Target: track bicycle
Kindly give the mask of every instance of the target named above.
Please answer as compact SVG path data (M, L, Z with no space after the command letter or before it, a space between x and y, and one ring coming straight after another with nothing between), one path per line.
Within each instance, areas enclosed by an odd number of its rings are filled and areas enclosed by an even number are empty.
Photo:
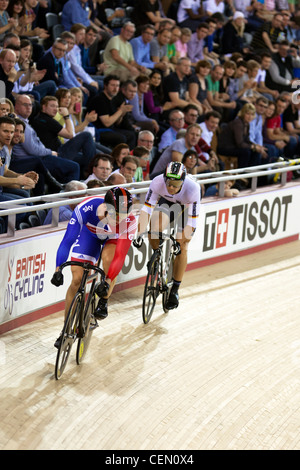
M144 288L142 310L142 317L145 324L149 323L156 304L156 301L159 295L162 294L162 304L164 312L168 314L167 303L170 291L172 286L173 268L174 259L180 252L180 245L174 237L174 229L171 234L166 234L162 232L150 234L159 237L159 247L153 251L152 255L147 265L147 274Z
M59 269L60 273L66 266L81 266L83 269L83 274L79 288L73 299L66 318L64 324L58 349L56 358L55 371L55 379L60 379L65 369L74 343L78 339L76 355L76 363L80 366L88 349L92 334L94 330L98 325L97 321L92 314L96 308L96 301L95 286L97 279L97 274L100 274L102 283L105 278L105 272L99 267L100 259L99 257L98 265L94 265L88 262L68 261L62 264ZM86 295L86 286L89 276L91 270L95 272L91 275L92 281L90 291Z

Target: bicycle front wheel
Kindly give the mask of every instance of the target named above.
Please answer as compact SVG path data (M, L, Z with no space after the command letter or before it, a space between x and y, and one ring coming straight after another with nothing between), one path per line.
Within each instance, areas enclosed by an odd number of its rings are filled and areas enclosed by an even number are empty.
M72 347L74 342L76 341L79 324L81 308L83 299L81 294L77 293L74 298L70 307L64 326L61 337L61 339L57 354L55 368L55 376L57 380L60 379L64 371L69 358Z
M160 253L155 251L152 256L148 264L148 273L146 279L143 298L143 302L142 313L143 321L146 325L150 321L156 302L160 290L159 285L160 256Z
M87 300L87 312L85 312L84 321L84 333L83 337L79 338L77 346L76 357L76 361L79 366L81 364L87 352L90 342L93 331L97 326L97 322L93 315L94 310L95 312L96 304L96 298L94 293L92 294L90 293L91 298Z

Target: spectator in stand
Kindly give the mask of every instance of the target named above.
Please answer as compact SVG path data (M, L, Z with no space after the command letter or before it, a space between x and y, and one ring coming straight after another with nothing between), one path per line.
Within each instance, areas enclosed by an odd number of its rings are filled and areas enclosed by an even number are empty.
M130 153L130 149L128 145L124 143L122 143L117 145L112 149L111 155L113 163L113 170L115 170L121 167L121 164L124 157L129 155Z
M206 112L204 121L199 124L202 131L201 135L201 139L209 146L209 150L205 150L203 142L202 142L202 147L200 147L203 156L204 156L206 163L210 160L213 160L214 165L219 165L220 169L224 170L224 164L218 159L217 155L212 148L213 142L214 135L215 136L221 120L221 116L218 112L214 111Z
M75 208L77 204L71 204L59 206L59 222L69 221ZM67 183L63 191L63 193L79 191L87 189L87 185L83 182L79 181L71 181ZM44 220L43 225L48 225L52 223L52 213L54 209L50 208ZM75 199L79 197L74 195L69 197L71 199ZM68 198L68 195L65 196Z
M167 47L167 56L170 62L174 64L176 64L178 59L180 56L176 49L176 45L175 43L180 39L181 35L181 28L177 26L174 26L171 30L171 37Z
M137 64L141 65L147 69L151 70L157 65L151 60L150 51L150 44L155 35L155 29L153 25L147 24L142 27L140 36L134 37L136 38L131 39L130 43L132 47L134 58Z
M16 60L16 56L15 52L9 49L3 49L0 53L0 82L1 80L5 86L5 89L2 89L1 92L2 96L5 92L5 97L9 99L14 103L14 98L12 94L12 89L13 91L14 84L17 79L17 71L15 68Z
M196 63L195 72L189 78L189 87L188 89L191 102L195 104L198 108L200 114L204 114L212 109L207 99L208 82L207 77L212 69L210 62L206 60L201 60Z
M93 12L90 8L90 4L89 0L68 0L64 5L62 10L61 22L67 32L71 30L73 25L80 23L84 25L85 27L92 26L97 30L100 40L105 40L110 33L105 30L107 29L100 27L95 21L94 23L91 19Z
M161 153L170 145L176 140L178 132L184 127L184 115L182 111L174 109L170 111L168 119L170 127L162 134L160 140L158 148L159 152Z
M144 130L139 132L137 140L137 146L144 146L149 150L150 156L150 165L155 158L157 153L157 150L155 146L154 148L154 140L155 138L152 132L148 130Z
M84 41L85 36L86 32L86 27L79 23L75 23L77 24L72 25L70 32L74 34L75 40L75 45L67 53L67 57L71 65L71 69L77 78L83 83L84 87L88 89L91 96L95 96L99 89L99 85L97 80L88 73L87 73L83 67L82 60L82 54L80 46Z
M282 117L287 107L287 103L285 99L279 96L275 103L275 112L273 116L267 120L266 126L267 136L271 141L283 141L287 144L284 148L284 153L286 157L291 159L300 154L300 148L298 138L283 129L282 124Z
M7 11L6 11L9 4L9 0L1 0L0 5L0 41L2 42L6 33L9 31L16 31L16 28L18 24L17 19L14 18L9 15Z
M44 164L42 159L36 156L28 157L23 157L16 160L12 154L14 146L24 142L25 138L25 129L26 125L24 121L18 118L14 118L15 124L15 131L11 143L8 147L9 152L12 156L9 165L9 169L17 173L21 173L23 174L27 172L29 168L38 175L38 178L34 178L35 186L32 190L33 196L38 196L46 194L46 186L47 184L48 193L58 193L65 187L55 179L51 174Z
M185 27L189 28L193 32L195 32L200 21L204 20L205 14L201 0L181 0L178 7L177 14L177 22L181 27Z
M153 170L150 175L151 180L152 179L159 174L163 173L168 163L172 161L177 161L181 162L182 158L184 154L187 150L191 149L195 150L195 145L197 145L200 139L201 135L201 127L197 124L192 124L187 128L186 132L185 137L177 139L174 143L169 146L162 154L158 160Z
M212 65L215 65L220 63L220 59L218 53L214 51L215 44L214 43L214 38L217 27L217 21L215 18L209 17L205 20L208 25L208 30L207 35L205 39L204 53L204 57L207 61L208 59Z
M273 90L269 88L265 85L266 75L267 70L270 68L272 62L272 58L270 53L266 52L261 55L260 64L260 68L258 72L256 77L257 87L257 92L264 96L269 100L273 100L277 98L279 94L278 90Z
M267 149L270 160L276 161L280 156L284 156L284 150L287 144L286 140L279 139L275 140L270 138L268 134L268 121L275 116L275 102L270 102L265 110L263 117L263 128L262 132L263 138L263 144Z
M300 103L291 101L291 102L287 107L282 116L283 128L288 134L292 135L297 136L299 142L300 132L300 112L299 114L300 107Z
M149 88L149 77L146 75L139 75L136 79L137 87L137 91L134 96L129 102L133 106L132 111L132 116L136 124L140 130L150 130L153 134L157 134L160 129L158 124L155 120L151 118L146 116L144 110L144 94L148 92Z
M173 72L168 76L163 78L163 85L165 101L171 102L173 108L183 109L190 101L188 90L189 83L188 78L191 72L191 62L189 58L181 58L176 65L175 72Z
M105 75L116 74L122 82L129 78L136 78L141 73L146 73L146 68L135 61L132 47L129 41L135 35L135 25L131 22L126 22L122 27L119 35L112 37L105 48L103 58L107 66L104 72Z
M150 170L150 153L148 149L146 147L142 146L137 146L139 147L135 147L132 151L131 154L137 158L139 166L138 167L136 172L134 176L134 178L136 182L145 181L150 179L150 174L149 176Z
M89 181L94 180L106 181L112 172L113 168L112 167L112 163L111 156L109 155L99 153L95 155L93 159L90 162L88 170L89 177L85 181L86 185Z
M165 21L166 18L161 16L159 4L158 0L140 0L134 7L132 14L132 19L138 29L146 24L150 23L154 26L156 30L158 30L161 22ZM175 23L173 19L168 18L170 22Z
M134 131L120 128L117 125L123 118L126 114L132 110L132 105L127 104L124 100L118 107L114 99L118 94L120 87L120 79L114 75L107 75L104 80L104 90L90 102L87 108L87 112L95 111L98 117L94 124L96 128L96 139L98 142L101 133L101 143L104 145L112 148L119 143L123 143L125 141L132 149L135 145L136 138Z
M169 101L164 101L164 97L162 85L162 76L159 71L154 69L150 75L149 89L144 95L144 101L145 111L148 116L156 120L162 129L165 128L165 124L162 121L162 116L163 112L172 109L173 104Z
M65 159L74 161L80 164L81 172L81 178L85 177L89 163L96 153L93 139L90 133L84 131L74 136L74 129L70 118L68 108L59 107L57 97L46 96L41 100L41 112L32 120L32 126L41 140L43 144L55 152L61 157ZM65 124L64 126L54 119L58 111L63 117ZM66 139L65 143L62 144L60 138Z
M239 52L243 53L246 52L245 41L244 37L245 27L245 18L243 12L236 11L233 16L232 20L228 21L224 26L223 30L222 53L225 55L229 55L235 52Z
M219 155L230 156L236 156L238 159L238 168L254 166L261 164L261 155L258 151L259 149L257 145L250 140L249 129L250 122L254 119L256 111L254 105L250 103L246 103L239 112L237 118L236 118L228 123L222 128L218 137L218 144L217 151Z
M279 35L281 32L282 20L283 18L281 13L277 12L273 17L271 21L266 22L254 33L253 38L251 42L251 48L258 54L267 51L271 53L276 53L277 51L275 46L278 40Z
M24 93L32 95L36 101L40 102L41 98L47 95L54 95L57 88L54 81L50 80L39 83L44 77L46 73L46 69L42 70L37 70L35 65L32 61L32 45L29 39L22 39L20 45L20 56L17 64L16 65L16 69L23 72L14 83L13 93L17 94Z
M188 47L188 43L190 40L192 35L192 31L188 28L182 28L181 31L181 37L176 41L175 46L179 57L187 57Z
M298 81L294 77L294 67L300 67L300 58L296 57L292 57L289 53L290 47L288 41L284 40L278 46L278 50L272 57L272 61L270 66L267 71L266 76L266 81L265 83L268 88L281 92L286 91L290 92L294 91L292 87L293 83Z
M137 170L138 166L138 159L133 156L130 155L123 158L120 168L114 170L112 174L116 173L120 173L122 175L126 178L126 182L129 183L135 182L134 176Z
M46 70L45 76L41 79L41 83L48 81L54 81L57 87L61 86L63 82L63 70L61 62L67 50L67 45L66 41L58 37L54 42L50 50L44 54L41 58L37 63L37 70Z
M229 101L226 96L223 100L222 94L220 97L220 82L224 74L224 69L222 65L218 64L213 67L211 73L207 78L208 82L207 99L210 106L221 114L223 119L226 118L226 110L232 110L236 108L236 101Z
M272 162L268 155L268 148L264 146L263 139L263 117L266 110L268 106L268 101L265 97L261 96L262 97L257 98L255 102L255 106L256 112L254 119L250 122L249 129L249 135L250 141L255 144L258 151L262 157L262 163Z
M204 59L204 53L205 39L208 33L209 27L207 23L200 23L197 28L195 33L193 33L191 38L188 44L188 51L187 55L191 62L192 67L195 67L198 61Z
M80 168L78 163L58 157L57 152L53 151L49 148L45 147L29 123L29 118L32 112L32 101L28 95L17 95L15 102L15 114L26 123L24 142L14 145L12 153L14 159L16 160L31 157L38 157L42 159L43 163L55 178L57 180L63 183L66 183L73 179L79 179L80 175Z
M168 28L164 28L159 30L157 36L153 38L150 44L150 52L151 60L156 64L156 68L159 68L163 73L166 77L174 68L173 64L171 64L168 58L168 45L171 39L171 32Z

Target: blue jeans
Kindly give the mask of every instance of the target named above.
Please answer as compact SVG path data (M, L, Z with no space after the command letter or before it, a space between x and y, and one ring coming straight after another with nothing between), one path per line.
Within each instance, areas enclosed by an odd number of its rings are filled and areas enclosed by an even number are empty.
M42 160L45 166L58 181L62 183L66 183L73 180L80 180L80 166L76 161L68 160L64 158L54 156L50 154L43 157L42 156Z
M96 152L96 148L92 136L89 132L81 132L74 137L69 140L58 149L58 155L65 160L72 160L73 162L77 162L80 166L81 176L84 177L84 172L87 171L91 159L95 156Z

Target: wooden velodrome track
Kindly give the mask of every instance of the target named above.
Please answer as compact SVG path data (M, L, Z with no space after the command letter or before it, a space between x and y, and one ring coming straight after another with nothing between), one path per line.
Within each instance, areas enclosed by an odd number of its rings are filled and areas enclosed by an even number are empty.
M299 318L300 240L247 256L187 272L181 291L180 308L166 315L157 306L150 324L144 325L141 318L142 286L116 293L111 301L109 316L95 332L85 362L80 366L75 365L75 347L62 380L54 380L55 351L53 344L62 326L62 314L56 314L0 336L0 450L67 450L71 449L138 450L179 450L224 449L228 450L281 449L294 450L300 448L300 325Z

